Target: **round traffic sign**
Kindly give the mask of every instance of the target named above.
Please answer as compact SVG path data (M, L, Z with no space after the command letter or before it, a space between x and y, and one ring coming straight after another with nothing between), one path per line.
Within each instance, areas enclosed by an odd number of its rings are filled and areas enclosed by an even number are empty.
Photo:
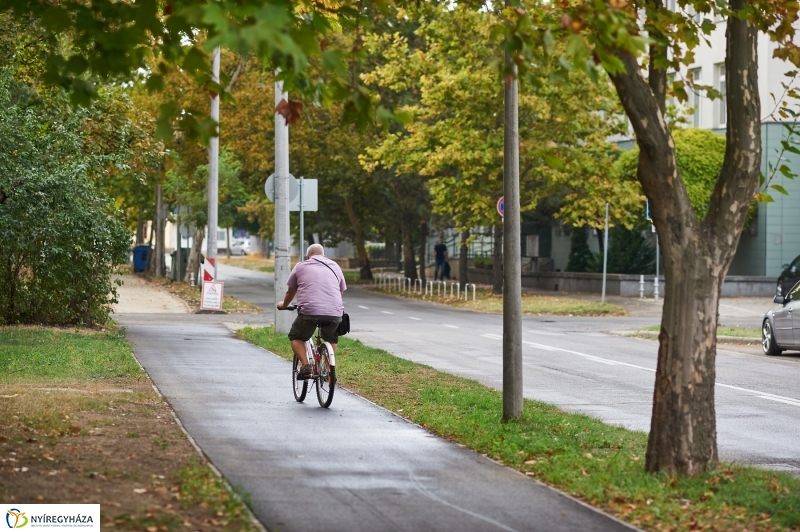
M501 217L505 216L504 215L504 196L498 200L498 201L496 206L497 210Z
M299 192L299 184L297 179L291 174L289 174L289 201L293 201ZM265 183L265 192L269 200L274 202L274 174L271 174L268 178Z

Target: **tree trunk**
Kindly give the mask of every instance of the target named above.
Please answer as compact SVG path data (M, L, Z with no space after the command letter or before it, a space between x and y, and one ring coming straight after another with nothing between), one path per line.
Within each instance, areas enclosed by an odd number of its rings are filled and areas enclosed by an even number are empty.
M428 231L427 221L423 221L420 226L420 236L419 253L420 261L419 276L423 288L425 287L427 280L425 271L427 263L426 250Z
M469 230L468 230L461 233L461 242L459 258L459 285L462 291L466 289L466 285L468 281L467 264L467 258L468 252L467 241L469 237Z
M196 227L194 232L193 241L189 257L187 262L187 266L184 279L184 282L190 282L190 277L191 273L194 273L198 286L201 285L201 276L199 275L200 263L200 257L203 240L205 236L205 227Z
M415 257L413 234L411 227L413 226L408 220L404 220L401 226L403 249L403 268L405 277L414 281L417 279L416 263Z
M367 251L365 245L362 226L355 209L354 200L348 196L344 200L347 215L352 227L359 260L360 275L359 276L361 280L372 280L372 276L370 264Z
M502 251L503 237L503 227L501 223L494 226L493 266L492 264L492 293L498 295L502 294L503 290L503 255Z
M226 255L229 260L231 257L231 232L230 228L226 228Z
M137 218L136 241L137 246L142 244L144 240L144 228L143 211L143 207L140 206L138 209Z
M154 236L156 225L156 221L157 217L154 218L150 227L149 242L149 249L148 253L146 266L145 270L148 275L154 275L156 270L156 266L155 255L153 246Z
M757 77L757 29L734 14L745 7L745 0L732 0L726 32L727 113L726 150L723 166L710 199L706 216L701 222L696 218L677 166L674 144L664 117L664 96L665 72L653 66L656 62L651 60L649 83L644 78L636 59L624 52L618 55L626 71L613 74L611 78L636 135L640 153L637 177L650 201L652 217L658 234L663 258L666 287L662 318L651 424L645 467L649 472L664 471L670 474L695 475L716 465L718 458L717 450L714 394L717 317L720 289L737 247L749 203L757 186L761 156L760 107ZM653 46L650 52L651 58L665 52Z

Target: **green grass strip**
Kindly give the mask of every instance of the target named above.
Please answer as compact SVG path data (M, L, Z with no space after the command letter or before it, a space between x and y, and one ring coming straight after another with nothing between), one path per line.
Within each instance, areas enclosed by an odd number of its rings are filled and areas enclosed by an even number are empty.
M84 382L89 380L141 376L145 374L133 358L130 345L121 334L102 332L74 332L34 327L0 327L0 384L76 381Z
M522 300L522 314L537 315L589 316L626 316L626 310L621 306L589 300L579 299L570 297L523 293ZM490 290L480 289L476 290L476 300L472 301L472 291L468 289L468 299L464 300L463 291L460 299L450 296L450 284L445 292L440 292L438 287L434 287L432 295L427 295L412 291L406 291L400 292L377 287L373 285L365 287L370 291L412 299L416 299L486 313L503 313L503 296L492 294Z
M800 529L800 480L787 474L722 463L717 470L691 478L646 473L643 468L647 434L610 425L587 416L567 413L552 405L525 399L523 418L517 421L501 424L502 394L475 381L444 373L367 346L356 340L341 337L337 357L337 374L341 385L449 440L455 441L582 499L637 526L652 530L783 530ZM271 328L248 328L238 331L241 337L289 360L292 355L287 336L275 336Z
M720 336L740 337L747 338L755 338L761 336L761 330L759 329L719 326L717 329L717 335ZM651 331L660 332L660 324L645 327L640 330L644 331Z

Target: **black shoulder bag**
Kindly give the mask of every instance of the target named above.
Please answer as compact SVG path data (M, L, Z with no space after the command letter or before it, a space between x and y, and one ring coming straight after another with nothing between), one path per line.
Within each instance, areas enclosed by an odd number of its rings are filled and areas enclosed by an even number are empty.
M348 313L343 313L341 322L339 324L337 330L337 335L344 336L350 332L350 322ZM337 285L339 281L338 276L335 272L330 266L323 262L313 258L314 261L322 264L328 268L334 275L337 280Z

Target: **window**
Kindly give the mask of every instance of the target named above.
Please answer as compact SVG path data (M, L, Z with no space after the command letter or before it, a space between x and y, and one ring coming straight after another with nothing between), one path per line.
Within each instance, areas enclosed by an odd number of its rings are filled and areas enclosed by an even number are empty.
M218 233L218 240L221 241L225 241L226 239L226 231L224 230L219 230Z
M720 97L717 101L717 111L716 113L718 126L722 127L726 126L727 120L726 91L726 72L724 63L716 64L717 78L717 89L720 93Z
M692 92L690 104L694 107L692 121L692 125L697 128L701 127L701 97L700 90L695 88ZM701 80L701 68L696 68L689 71L694 84L698 84Z

